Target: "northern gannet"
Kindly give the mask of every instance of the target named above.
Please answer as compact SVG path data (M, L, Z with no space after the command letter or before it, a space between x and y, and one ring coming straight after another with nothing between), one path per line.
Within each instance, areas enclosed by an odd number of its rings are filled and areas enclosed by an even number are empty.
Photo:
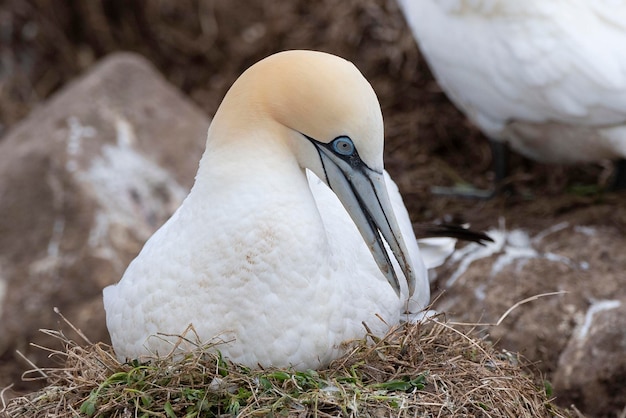
M383 118L375 92L355 66L342 58L315 51L287 51L265 58L245 71L226 94L208 130L206 145L192 189L178 210L148 241L117 284L104 288L105 319L117 357L121 360L168 355L177 339L156 334L180 335L191 323L200 342L225 342L216 347L225 357L250 367L269 366L309 369L323 367L342 353L342 343L365 336L363 323L380 336L407 311L415 312L429 304L429 283L407 212L396 186L383 168ZM183 343L178 350L190 349Z
M493 141L496 150L503 150L502 144L507 143L516 151L534 160L549 163L581 163L609 159L622 161L618 169L622 186L626 187L626 111L626 1L622 0L523 0L398 0L421 50L441 87L452 101ZM504 176L505 165L496 166L496 177Z

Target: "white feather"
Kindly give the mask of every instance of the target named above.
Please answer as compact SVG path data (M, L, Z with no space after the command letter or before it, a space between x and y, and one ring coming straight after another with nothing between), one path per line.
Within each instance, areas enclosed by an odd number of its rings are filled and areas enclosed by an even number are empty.
M454 103L492 139L509 142L514 149L536 160L567 163L626 157L626 9L626 0L589 1L585 0L445 0L399 0L413 33L437 80Z
M119 360L168 355L178 338L156 334L180 335L191 324L200 342L223 342L217 347L226 357L252 367L259 365L306 369L324 366L343 352L343 343L365 336L364 321L373 332L381 336L408 310L424 309L429 300L428 278L405 206L393 181L384 173L384 181L406 250L405 255L416 278L415 294L409 298L408 286L392 253L386 249L400 278L400 297L391 287L353 221L335 193L320 178L325 172L318 149L301 132L305 131L326 141L349 133L363 161L378 174L382 168L382 116L373 90L352 64L327 54L294 51L269 57L246 72L230 90L210 126L206 148L192 190L175 214L149 239L136 259L132 262L118 284L103 289L107 324ZM193 347L183 342L176 351L186 351Z

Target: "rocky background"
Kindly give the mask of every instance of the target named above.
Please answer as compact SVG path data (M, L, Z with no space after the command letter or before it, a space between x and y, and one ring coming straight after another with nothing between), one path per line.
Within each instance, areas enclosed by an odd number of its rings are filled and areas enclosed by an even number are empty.
M490 187L492 177L488 142L448 101L431 76L394 0L246 1L70 1L4 0L0 5L0 388L13 383L13 391L26 391L38 383L20 381L22 371L32 368L22 356L42 367L54 360L28 343L55 345L37 330L64 327L55 306L93 341L107 341L100 293L103 286L117 281L144 241L177 206L192 183L209 121L230 84L251 64L276 51L298 48L324 50L352 60L373 84L385 114L387 168L398 183L414 221L464 221L476 228L490 230L496 242L488 247L464 246L437 274L433 282L435 308L444 311L450 320L468 323L504 349L522 353L539 377L550 382L561 404L574 405L589 416L624 416L626 412L626 235L626 194L605 191L612 171L610 163L569 167L540 165L514 155L511 162L510 193L484 202L432 195L431 186L450 186L463 180L480 187ZM520 305L495 326L506 311L524 299L533 299ZM127 50L136 54L110 54Z

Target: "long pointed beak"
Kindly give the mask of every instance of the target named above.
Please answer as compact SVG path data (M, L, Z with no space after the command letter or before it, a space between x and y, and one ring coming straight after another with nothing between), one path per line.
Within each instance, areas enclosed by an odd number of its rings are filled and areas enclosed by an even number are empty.
M383 239L387 242L400 266L407 281L410 295L414 294L416 279L408 258L408 252L402 236L390 201L383 174L372 170L359 158L348 161L336 155L323 144L313 140L318 150L325 171L327 182L330 187L338 197L355 223L379 267L396 293L400 297L400 283L384 244Z

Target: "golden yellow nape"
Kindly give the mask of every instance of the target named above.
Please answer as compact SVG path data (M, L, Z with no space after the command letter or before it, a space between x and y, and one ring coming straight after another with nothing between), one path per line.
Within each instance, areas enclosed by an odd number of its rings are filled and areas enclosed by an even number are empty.
M217 347L226 357L249 366L291 366L299 369L320 368L340 355L343 342L364 336L363 322L379 335L398 322L406 311L419 312L429 301L428 277L406 210L396 186L382 167L383 134L381 110L374 91L355 66L340 57L313 51L287 51L268 57L246 71L227 94L209 129L206 150L201 160L195 184L180 208L149 240L118 283L103 290L107 324L116 353L121 360L169 355L176 339L155 334L181 334L191 323L201 342L224 342ZM176 350L190 349L183 343Z

